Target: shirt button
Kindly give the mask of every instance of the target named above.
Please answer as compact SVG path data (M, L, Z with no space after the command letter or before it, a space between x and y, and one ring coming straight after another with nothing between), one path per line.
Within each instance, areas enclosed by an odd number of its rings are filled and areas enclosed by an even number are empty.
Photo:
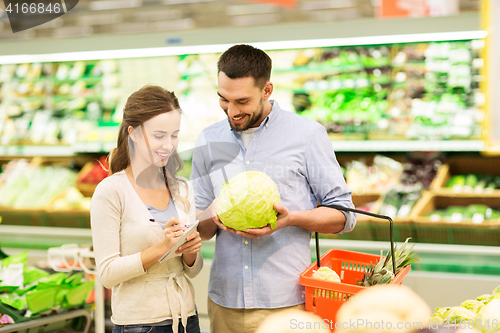
M244 244L245 242L245 245L247 245L249 244L248 240L245 240Z
M245 269L248 269L249 267L250 266L245 266Z
M246 161L246 165L249 165L250 163L250 161Z

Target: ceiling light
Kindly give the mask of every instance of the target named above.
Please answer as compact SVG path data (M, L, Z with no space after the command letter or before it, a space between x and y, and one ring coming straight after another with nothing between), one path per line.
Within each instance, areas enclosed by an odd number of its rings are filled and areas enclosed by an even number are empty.
M149 24L146 22L137 22L135 23L125 23L119 24L112 26L112 31L115 33L132 33L145 32L149 31Z
M361 18L361 14L355 7L350 9L325 10L320 10L310 11L309 14L310 18L315 21L338 20L356 19Z
M162 31L171 30L182 30L191 29L195 27L196 23L194 19L190 18L185 18L187 19L171 20L167 20L160 22L156 22L152 24L153 30L158 30Z
M242 15L231 17L231 24L235 26L243 26L260 25L271 24L275 23L279 21L279 16L276 14L261 14L257 15Z
M306 11L311 10L329 9L334 8L344 8L355 7L356 5L353 0L313 0L309 1L306 1L301 3L301 9Z
M134 17L138 20L143 21L158 21L165 20L178 19L182 17L182 11L177 9L170 9L166 10L159 10L151 11L153 10L148 11L144 11L135 13Z
M142 4L142 0L100 0L98 1L94 1L90 2L89 7L90 10L107 10L125 8L131 8L140 7Z
M73 52L26 55L8 55L0 56L0 64L13 64L39 62L50 62L105 59L117 59L147 57L155 57L188 54L222 53L234 44L213 44L211 45L174 46L151 48L123 49L116 50L94 51ZM450 41L480 39L484 38L488 35L488 31L478 30L476 31L464 31L433 33L411 34L357 37L303 40L274 41L255 43L248 43L254 46L264 50L297 49L320 47L367 45L422 42L441 41ZM117 27L117 33L124 24L119 24L112 27ZM147 30L147 23L133 23L136 24L143 24Z
M167 5L186 4L196 3L211 2L215 0L162 0L162 3Z
M254 5L250 5L237 5L227 6L225 12L228 15L240 15L253 14L272 13L277 11L278 10L275 6L269 5L258 4Z
M58 17L58 18L43 24L36 27L37 30L41 30L58 28L62 27L62 26L64 22L62 18Z
M84 15L77 17L77 24L82 26L97 25L114 24L119 23L123 21L123 15L120 13L115 13L111 14L102 14Z
M82 37L92 35L93 31L93 28L89 26L85 27L67 27L56 29L54 31L52 35L55 38L63 38L78 37Z

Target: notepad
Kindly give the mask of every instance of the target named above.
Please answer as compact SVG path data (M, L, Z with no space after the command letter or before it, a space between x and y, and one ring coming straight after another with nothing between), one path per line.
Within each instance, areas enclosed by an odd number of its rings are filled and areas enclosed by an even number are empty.
M200 221L196 221L195 223L190 226L189 227L181 236L180 238L172 248L164 255L157 261L161 263L164 261L181 255L180 252L178 255L176 252L179 247L186 242L187 237L193 232L197 230L197 227Z

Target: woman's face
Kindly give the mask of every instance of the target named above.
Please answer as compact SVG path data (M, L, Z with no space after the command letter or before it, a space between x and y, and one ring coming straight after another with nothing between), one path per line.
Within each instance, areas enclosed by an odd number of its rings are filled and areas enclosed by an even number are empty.
M177 110L173 110L159 115L145 122L143 125L136 128L129 127L129 132L135 146L134 152L148 163L153 164L159 168L166 165L170 156L176 149L178 145L178 136L180 128L181 113Z

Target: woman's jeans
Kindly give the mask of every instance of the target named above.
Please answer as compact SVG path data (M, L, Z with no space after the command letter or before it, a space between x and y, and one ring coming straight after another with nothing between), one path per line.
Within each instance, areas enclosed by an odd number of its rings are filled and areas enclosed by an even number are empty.
M172 333L173 331L171 325L163 326L133 325L116 325L113 329L112 333ZM198 315L195 315L188 318L187 323L187 327L185 330L183 326L179 321L178 332L181 333L200 333L200 329Z

